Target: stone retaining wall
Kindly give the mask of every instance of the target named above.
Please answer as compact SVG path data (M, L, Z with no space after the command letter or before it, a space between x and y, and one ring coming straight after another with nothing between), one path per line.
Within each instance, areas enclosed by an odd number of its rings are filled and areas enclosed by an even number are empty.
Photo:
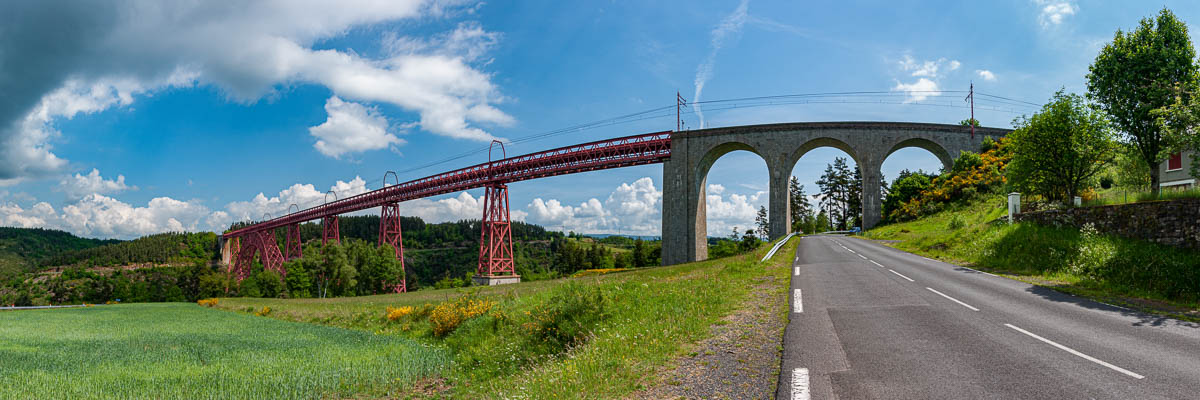
M1018 221L1029 221L1044 225L1081 227L1086 223L1092 223L1097 230L1107 234L1150 241L1183 248L1200 249L1200 199L1183 199L1179 200L1160 201L1042 211L1023 213L1013 216Z

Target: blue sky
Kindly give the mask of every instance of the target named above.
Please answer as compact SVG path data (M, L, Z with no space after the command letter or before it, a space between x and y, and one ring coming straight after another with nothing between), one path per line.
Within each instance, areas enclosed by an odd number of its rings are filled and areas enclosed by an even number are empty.
M2 5L0 41L0 156L0 225L63 229L86 237L125 238L171 230L221 230L234 220L281 215L293 201L304 208L321 202L328 189L343 197L380 187L384 171L395 170L403 181L486 161L486 152L422 169L414 168L486 147L491 138L511 140L574 125L674 104L675 93L705 101L788 94L863 91L892 92L869 99L884 103L789 104L722 109L685 109L688 128L780 122L861 120L954 123L969 116L960 92L974 81L977 91L1040 104L1060 87L1083 93L1088 65L1117 28L1128 29L1163 6L1157 3L1051 0L976 2L799 2L793 1L573 2L535 1L508 3L403 0L396 1L210 3L118 1L94 4L39 2ZM658 234L661 217L661 166L654 165L512 184L513 217L559 229L591 233ZM719 160L709 176L709 234L725 236L732 226L746 227L766 198L766 164L752 153L734 152ZM674 114L509 144L512 156L591 140L674 129ZM479 217L479 191L404 203L403 212L435 222ZM936 170L940 164L925 150L907 149L893 154L883 165L889 179L902 169ZM811 192L818 175L841 151L821 148L806 155L792 171ZM993 102L980 102L976 116L987 126L1009 127L1011 119L1034 108ZM1200 9L1190 2L1165 2L1184 22L1200 21ZM947 91L931 96L918 90Z

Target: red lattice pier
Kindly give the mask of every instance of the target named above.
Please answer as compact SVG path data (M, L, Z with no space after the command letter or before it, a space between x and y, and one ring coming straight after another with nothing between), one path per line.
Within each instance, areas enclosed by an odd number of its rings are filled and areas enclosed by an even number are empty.
M230 247L232 254L229 271L239 282L249 275L251 263L257 254L265 269L284 273L282 262L302 256L298 224L318 219L322 219L322 243L340 242L337 220L338 215L376 207L382 208L378 245L392 245L403 266L403 251L399 204L405 201L485 187L485 197L481 228L480 252L476 283L493 284L520 280L514 270L507 184L533 179L592 171L660 163L671 157L671 132L667 131L586 143L492 161L489 149L489 162L387 186L387 176L395 173L385 174L383 188L344 199L328 201L324 204L253 224L224 234L223 238L233 241ZM283 253L280 249L274 234L277 228L287 228ZM406 291L406 283L403 279L394 287L397 292Z

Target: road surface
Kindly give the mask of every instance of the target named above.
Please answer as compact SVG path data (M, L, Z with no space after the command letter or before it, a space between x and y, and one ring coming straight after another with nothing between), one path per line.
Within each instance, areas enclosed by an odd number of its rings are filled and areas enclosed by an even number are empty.
M777 399L1200 399L1200 324L1158 317L1079 298L1005 278L925 258L865 240L838 236L812 236L802 238L793 257L791 292L791 318L784 336L784 349Z

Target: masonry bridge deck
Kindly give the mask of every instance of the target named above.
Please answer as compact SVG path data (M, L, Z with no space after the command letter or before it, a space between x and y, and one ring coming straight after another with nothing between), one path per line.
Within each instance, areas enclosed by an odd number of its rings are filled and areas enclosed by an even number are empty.
M842 149L859 165L863 178L864 229L872 227L881 219L880 167L888 155L907 146L928 149L949 169L960 150L976 150L984 139L1006 136L1009 130L993 128L971 128L957 125L887 122L815 122L741 126L678 132L663 132L603 140L502 159L394 185L256 223L224 234L223 257L239 280L248 275L251 262L259 255L264 267L284 273L281 262L302 255L298 223L322 219L324 241L338 240L337 215L375 207L382 207L379 243L394 245L398 257L403 260L398 202L477 188L486 188L478 274L480 284L496 283L493 278L514 277L509 229L507 183L545 177L663 162L663 264L668 265L707 258L705 187L706 174L719 157L734 150L746 150L761 156L768 166L770 179L769 224L772 239L786 235L791 227L786 185L794 164L808 151L822 146ZM279 248L273 231L279 228L287 228L284 251ZM395 288L403 292L403 282Z

